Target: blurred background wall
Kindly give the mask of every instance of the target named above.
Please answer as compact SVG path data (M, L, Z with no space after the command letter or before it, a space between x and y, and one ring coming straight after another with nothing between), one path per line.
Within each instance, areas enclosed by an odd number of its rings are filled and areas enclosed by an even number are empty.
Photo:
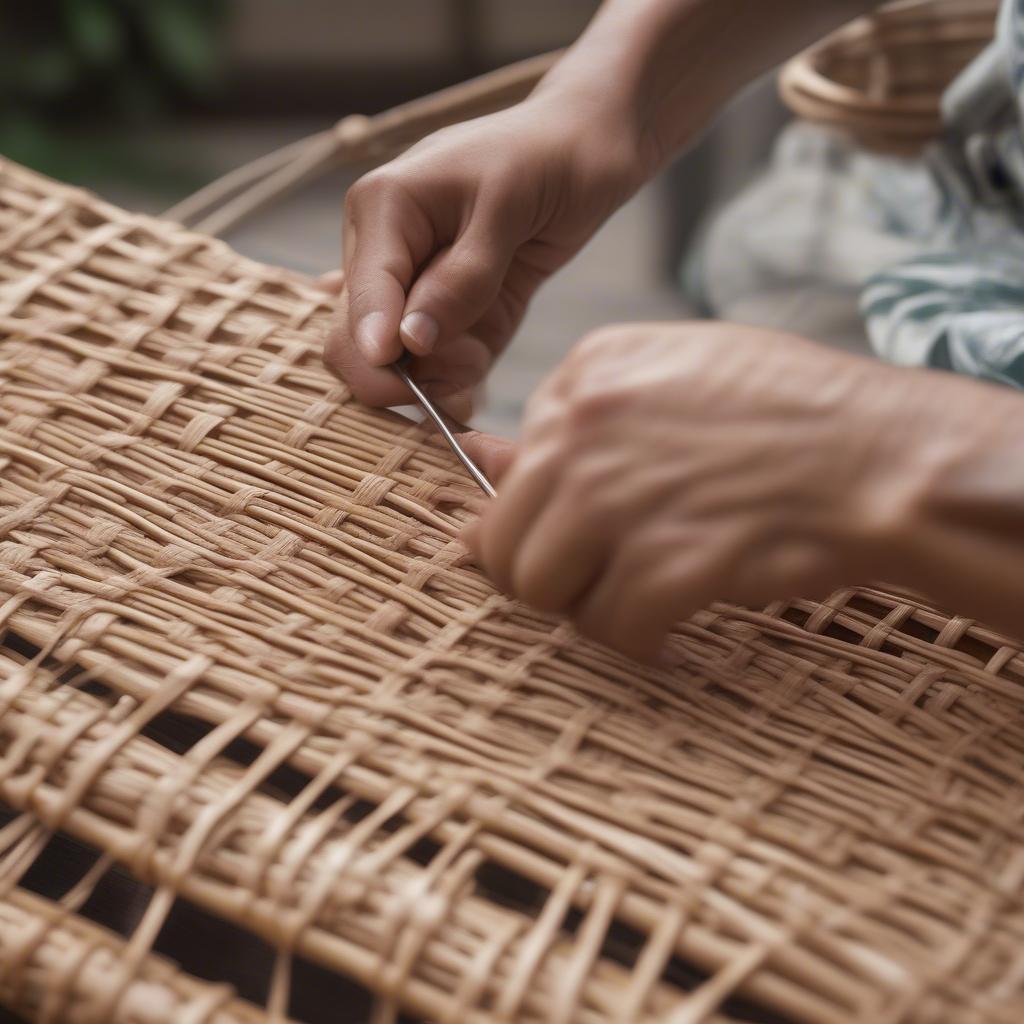
M371 113L529 55L567 45L578 35L598 5L590 0L180 0L0 0L0 153L67 181L88 186L123 206L155 213L232 167L354 112ZM683 316L689 311L677 285L679 264L706 212L747 180L764 158L783 116L771 81L764 81L733 103L709 134L617 214L576 262L543 291L522 331L524 338L496 380L484 425L510 431L528 391L582 332L605 321ZM250 256L315 274L337 265L340 249L340 205L351 175L334 174L232 233L228 241Z

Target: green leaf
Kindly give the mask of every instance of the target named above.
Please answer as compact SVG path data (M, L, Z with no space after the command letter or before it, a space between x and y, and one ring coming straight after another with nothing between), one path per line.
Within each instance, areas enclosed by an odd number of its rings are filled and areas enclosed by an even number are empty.
M65 23L72 44L87 62L96 65L108 65L116 62L124 52L126 35L122 17L109 0L63 0L62 9Z

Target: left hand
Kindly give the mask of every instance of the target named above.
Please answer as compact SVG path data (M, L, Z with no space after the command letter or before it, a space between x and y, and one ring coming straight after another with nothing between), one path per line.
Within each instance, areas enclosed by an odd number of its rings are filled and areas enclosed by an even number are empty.
M497 585L538 608L573 616L582 632L637 658L654 659L674 624L718 598L752 606L796 595L811 596L894 567L896 526L906 518L915 493L915 436L930 428L919 413L927 384L918 372L898 370L777 332L718 323L655 323L607 327L585 338L539 390L527 408L520 445L492 503L466 533L466 542ZM470 436L468 446L492 474L507 457L496 440Z

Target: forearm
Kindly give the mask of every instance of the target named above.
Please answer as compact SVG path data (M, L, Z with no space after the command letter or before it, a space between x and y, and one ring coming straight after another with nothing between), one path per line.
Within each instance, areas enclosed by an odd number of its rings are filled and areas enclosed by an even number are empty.
M878 4L873 0L607 0L584 33L542 83L541 90L558 90L606 120L609 107L623 130L633 134L637 154L645 176L649 176L700 132L727 100L750 81L837 26Z
M923 592L955 612L974 617L1017 638L1024 638L1024 394L956 377L940 380L936 374L921 374L932 381L917 410L917 436L908 437L908 500L882 550L889 578Z

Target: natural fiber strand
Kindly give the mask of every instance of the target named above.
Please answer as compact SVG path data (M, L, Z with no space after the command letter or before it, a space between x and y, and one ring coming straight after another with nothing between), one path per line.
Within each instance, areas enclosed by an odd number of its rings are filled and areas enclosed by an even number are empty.
M671 669L643 669L498 594L466 558L457 533L480 499L450 454L415 424L359 406L319 362L324 297L294 275L256 264L181 226L125 213L7 163L0 165L0 764L0 798L10 815L0 834L0 1002L33 1020L161 1023L298 1019L292 973L307 963L378 1003L375 1020L644 1022L1020 1022L1024 1013L1024 660L1017 646L975 623L936 611L911 596L860 588L758 611L718 606L679 626L670 642ZM184 951L174 967L160 950L181 904L270 950L267 992L240 999ZM57 892L43 892L35 867L56 843L76 843L88 863ZM115 872L137 900L123 924L95 924L95 902ZM325 1007L321 1020L362 1020L345 1000Z
M329 129L305 137L232 170L167 210L165 216L205 233L221 235L298 187L336 167L375 163L393 156L429 133L456 122L490 113L525 98L561 54L559 50L508 65L371 117L356 114L344 118Z

